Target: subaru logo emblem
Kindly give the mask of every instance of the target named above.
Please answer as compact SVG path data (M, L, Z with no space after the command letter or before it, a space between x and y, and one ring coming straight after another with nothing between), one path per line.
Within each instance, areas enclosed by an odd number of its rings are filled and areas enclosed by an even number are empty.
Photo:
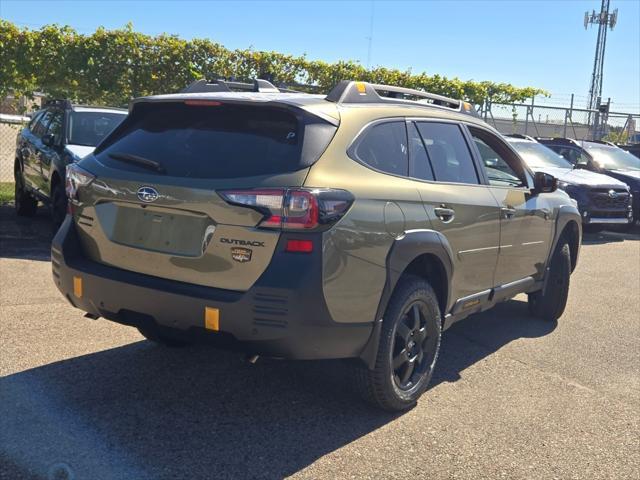
M154 201L158 199L159 195L157 191L152 187L146 186L142 186L137 191L137 196L142 202L149 203Z
M617 192L613 190L609 190L608 195L611 199L613 199L617 198L618 194Z

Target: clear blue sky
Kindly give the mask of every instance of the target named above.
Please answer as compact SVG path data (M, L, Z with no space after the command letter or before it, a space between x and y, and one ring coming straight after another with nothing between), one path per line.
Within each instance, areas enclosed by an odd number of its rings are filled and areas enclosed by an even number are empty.
M585 10L600 9L600 0L546 1L482 1L378 2L364 1L250 2L164 1L58 1L0 0L0 17L31 28L36 28L48 23L68 24L83 33L89 33L99 26L110 28L121 27L131 20L135 29L148 34L171 33L186 38L205 37L231 48L253 48L259 50L273 50L328 61L347 59L358 60L366 66L372 10L373 14L373 39L371 43L371 64L469 79L512 83L516 85L541 87L553 93L556 99L563 100L571 93L576 93L578 103L584 104L589 86L597 33L595 27L585 31L582 23ZM611 0L612 8L619 8L618 25L608 34L603 95L612 97L616 110L640 112L640 0Z

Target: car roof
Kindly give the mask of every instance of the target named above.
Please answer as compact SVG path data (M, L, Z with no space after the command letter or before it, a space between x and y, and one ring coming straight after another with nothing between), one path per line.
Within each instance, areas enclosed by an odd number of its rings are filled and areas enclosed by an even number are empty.
M468 114L433 105L415 102L395 103L379 103L375 102L367 103L338 103L327 100L325 95L301 93L264 92L204 92L202 93L182 93L158 95L138 98L131 101L130 112L137 104L153 102L178 102L190 100L195 100L265 104L284 105L302 109L316 115L324 118L337 125L340 120L340 111L366 108L372 111L380 111L380 117L395 116L437 118L470 123L492 130L496 130L480 119Z
M326 95L312 94L279 88L264 80L257 79L252 84L219 80L210 82L203 80L196 81L179 93L141 97L133 100L128 110L132 111L138 104L152 102L211 101L285 105L302 109L325 119L336 125L340 122L340 112L347 109L366 108L371 112L380 111L380 117L395 116L444 118L449 120L469 122L495 131L479 118L472 105L467 102L407 88L353 81L342 81ZM231 88L238 88L244 91L232 91Z
M75 105L70 106L72 110L78 112L91 112L106 113L110 113L121 114L125 115L129 112L125 109L113 107L95 106Z

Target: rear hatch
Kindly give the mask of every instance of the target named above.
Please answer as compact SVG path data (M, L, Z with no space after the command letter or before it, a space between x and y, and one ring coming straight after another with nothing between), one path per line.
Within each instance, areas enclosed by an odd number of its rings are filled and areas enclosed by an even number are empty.
M94 261L128 270L189 283L241 291L248 290L268 266L280 235L280 230L258 227L265 218L264 210L230 202L224 192L264 190L271 193L273 189L302 186L310 167L320 156L335 133L337 122L328 121L297 107L272 101L249 102L230 99L206 100L181 97L167 101L136 102L130 115L94 152L75 167L90 174L90 181L78 183L70 195L74 218L85 254Z

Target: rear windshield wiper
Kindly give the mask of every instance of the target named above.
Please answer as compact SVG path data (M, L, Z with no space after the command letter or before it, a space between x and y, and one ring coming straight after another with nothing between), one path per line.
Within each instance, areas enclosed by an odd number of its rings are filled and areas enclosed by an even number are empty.
M160 173L166 173L166 169L158 162L139 156L131 154L125 153L113 152L108 154L109 157L114 159L133 164L149 169L154 170Z

